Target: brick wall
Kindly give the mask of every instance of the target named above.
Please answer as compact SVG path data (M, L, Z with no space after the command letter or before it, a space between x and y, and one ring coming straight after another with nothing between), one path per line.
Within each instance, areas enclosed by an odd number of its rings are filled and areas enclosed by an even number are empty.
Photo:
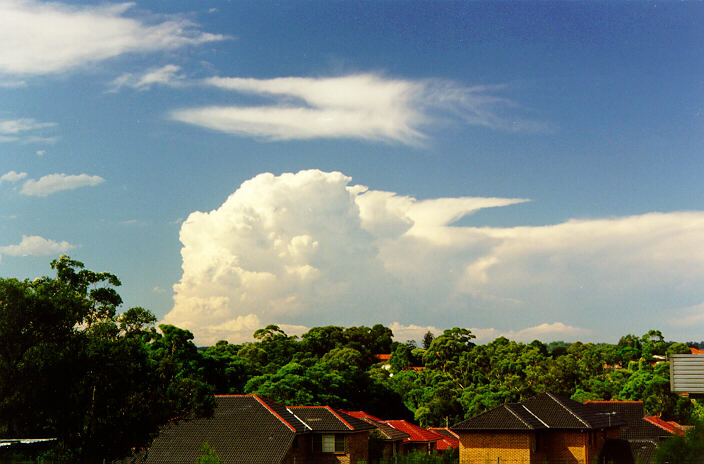
M283 461L283 464L358 464L362 463L367 464L369 460L368 438L369 432L366 431L362 432L345 434L345 452L325 453L312 449L312 434L298 436L298 446L291 448Z
M499 432L495 433L479 432L460 432L460 455L459 460L460 464L493 464L504 461L510 464L531 464L531 449L534 438L532 433L509 433Z

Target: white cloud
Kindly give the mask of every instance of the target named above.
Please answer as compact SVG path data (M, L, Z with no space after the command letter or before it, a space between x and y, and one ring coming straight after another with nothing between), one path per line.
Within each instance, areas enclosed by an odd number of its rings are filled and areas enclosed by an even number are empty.
M13 170L8 172L0 177L0 183L5 182L16 182L20 180L21 180L27 176L27 172L22 172L18 173Z
M66 241L58 242L38 236L23 236L20 243L16 245L0 246L0 255L17 256L42 256L63 253L75 247Z
M38 75L65 71L83 65L96 62L131 52L151 52L221 40L224 36L200 32L191 22L180 19L170 20L151 25L123 15L134 3L93 6L77 6L56 2L47 3L30 0L0 0L0 53L0 74L17 75Z
M104 182L103 178L97 175L91 176L86 174L70 175L60 173L45 175L38 180L30 179L24 183L20 192L25 195L34 196L47 196L60 191L74 189L87 186L95 186Z
M178 66L169 64L159 68L153 68L140 75L136 75L131 73L125 73L113 80L110 86L110 91L115 92L124 87L128 87L143 91L150 89L154 84L175 86L178 85L183 81L184 77L177 73L182 69Z
M46 150L38 150L34 153L38 156L44 156L46 154Z
M477 343L488 343L502 336L515 341L528 342L538 339L545 342L557 340L575 340L580 337L590 335L590 331L564 324L559 322L549 324L545 323L519 330L500 330L493 328L468 328L476 338L473 340ZM425 334L429 331L436 337L442 334L444 330L452 327L421 326L413 324L405 325L399 322L393 322L387 326L393 331L395 340L402 342L413 340L420 342Z
M427 137L423 129L443 118L454 117L467 124L512 131L529 129L527 122L517 126L515 117L507 118L500 115L502 109L511 105L507 100L490 96L487 87L465 87L449 82L433 80L416 81L386 78L372 73L329 78L303 78L295 77L268 79L234 78L209 78L204 82L215 87L275 99L275 105L249 106L215 106L181 109L171 113L172 119L228 133L277 140L323 138L358 138L367 140L402 143L411 145L420 143Z
M56 127L56 123L38 121L32 118L21 118L19 119L12 119L0 120L0 143L16 142L25 143L54 143L59 139L56 137L50 137L36 134L46 128Z
M571 220L559 224L525 227L477 227L452 225L462 216L489 207L517 207L524 199L488 198L448 198L422 200L350 184L351 179L338 172L329 173L313 170L279 175L262 174L243 183L220 207L210 212L193 212L181 226L183 277L174 287L174 305L164 321L193 330L202 344L217 338L249 337L252 326L274 323L309 326L333 324L344 325L399 321L397 336L434 327L475 327L476 334L490 340L500 335L519 340L595 337L602 339L656 327L663 321L662 311L681 299L700 297L704 282L704 212L653 213L626 217Z

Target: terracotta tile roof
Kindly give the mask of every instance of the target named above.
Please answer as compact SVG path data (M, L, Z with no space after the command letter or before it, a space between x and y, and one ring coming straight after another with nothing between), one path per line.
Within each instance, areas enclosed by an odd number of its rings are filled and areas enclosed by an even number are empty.
M680 424L672 421L665 421L656 416L646 416L642 418L649 423L655 425L661 429L666 431L670 434L684 436L686 432L685 431Z
M389 440L394 441L403 440L409 437L410 435L395 428L387 424L385 424L383 420L375 416L368 414L363 411L340 411L375 426L384 440Z
M375 355L376 359L380 362L389 361L392 355L390 354L377 354Z
M690 348L690 354L703 355L704 355L704 350L699 349L691 347Z
M436 442L444 438L443 436L429 430L424 429L421 427L404 420L386 420L385 423L396 429L409 434L408 438L404 439L403 443L414 442Z
M204 418L184 419L173 421L164 426L150 448L144 452L136 459L125 461L154 464L192 464L201 456L200 446L206 442L217 454L223 462L245 462L249 464L268 464L281 462L291 446L296 435L310 430L283 406L255 395L232 395L230 396L216 396L216 407L212 418Z
M367 413L363 411L349 411L343 410L341 411L351 416L360 419L364 420L362 419L368 418L374 421L379 422L383 422L383 420L377 417Z
M459 448L459 436L458 436L448 428L436 428L432 427L427 430L433 431L438 434L443 436L443 438L439 440L436 445L438 450L445 450L451 448Z
M362 420L356 418L341 411L334 410L328 406L289 406L288 409L314 432L330 432L341 433L375 429L374 426Z
M570 429L586 430L601 429L620 425L624 422L619 418L604 414L583 404L553 393L545 392L531 397L520 403L508 403L454 425L451 429L455 431L490 430L513 430Z

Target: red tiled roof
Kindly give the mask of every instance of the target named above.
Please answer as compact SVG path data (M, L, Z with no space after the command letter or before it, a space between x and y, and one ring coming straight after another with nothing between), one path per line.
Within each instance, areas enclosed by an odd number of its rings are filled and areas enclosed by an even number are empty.
M343 410L341 411L347 414L358 419L363 419L367 418L377 422L384 422L383 420L377 417L367 413L363 411L349 411Z
M404 420L388 420L383 422L405 433L409 434L409 438L405 439L404 442L436 442L444 438L443 436L437 433L424 429L421 427Z
M686 432L685 431L680 424L672 421L665 421L656 416L645 416L643 419L655 425L672 434L684 436Z
M375 357L376 357L378 361L389 361L391 357L391 354L376 354Z
M691 354L702 355L704 355L704 350L699 349L691 347L690 348Z
M428 430L432 431L439 434L444 437L438 441L436 445L438 450L445 450L451 448L459 448L459 439L457 435L448 428L429 428Z

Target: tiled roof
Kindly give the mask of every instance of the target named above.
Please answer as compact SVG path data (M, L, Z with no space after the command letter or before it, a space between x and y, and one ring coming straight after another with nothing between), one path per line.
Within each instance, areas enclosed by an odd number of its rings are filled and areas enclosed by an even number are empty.
M459 448L459 437L453 432L448 428L429 428L428 430L443 436L439 441L438 439L436 446L438 450L445 450L451 448Z
M375 429L373 425L349 415L341 411L337 411L327 406L288 406L289 410L315 432L336 432L341 433Z
M573 429L583 430L601 429L620 425L624 422L619 418L604 414L585 405L553 393L545 392L531 397L520 403L508 403L454 425L452 429L456 431L487 430L510 430Z
M703 355L704 355L704 350L699 349L691 347L690 348L690 354Z
M268 464L280 462L288 451L297 433L309 430L282 406L254 395L233 395L231 396L216 396L216 407L212 418L183 419L171 422L163 427L151 447L134 462L154 464L193 464L201 455L200 446L207 442L223 462L229 462L253 464Z
M343 410L342 412L359 419L363 419L368 418L374 421L378 422L382 422L383 420L377 417L367 413L363 411L349 411Z
M385 423L398 430L406 433L410 436L403 441L406 442L436 442L445 437L429 430L424 429L421 427L404 420L386 420Z
M671 421L665 421L656 416L646 416L642 419L669 433L678 435L683 436L685 435L685 430L678 423Z
M393 441L402 440L408 438L410 435L384 423L383 420L375 416L368 414L363 411L341 411L351 416L364 421L376 427L384 439Z
M604 414L614 413L620 418L624 420L625 424L619 429L619 438L629 440L655 440L674 432L669 432L669 425L665 430L656 424L645 419L644 405L642 401L588 401L584 404Z

